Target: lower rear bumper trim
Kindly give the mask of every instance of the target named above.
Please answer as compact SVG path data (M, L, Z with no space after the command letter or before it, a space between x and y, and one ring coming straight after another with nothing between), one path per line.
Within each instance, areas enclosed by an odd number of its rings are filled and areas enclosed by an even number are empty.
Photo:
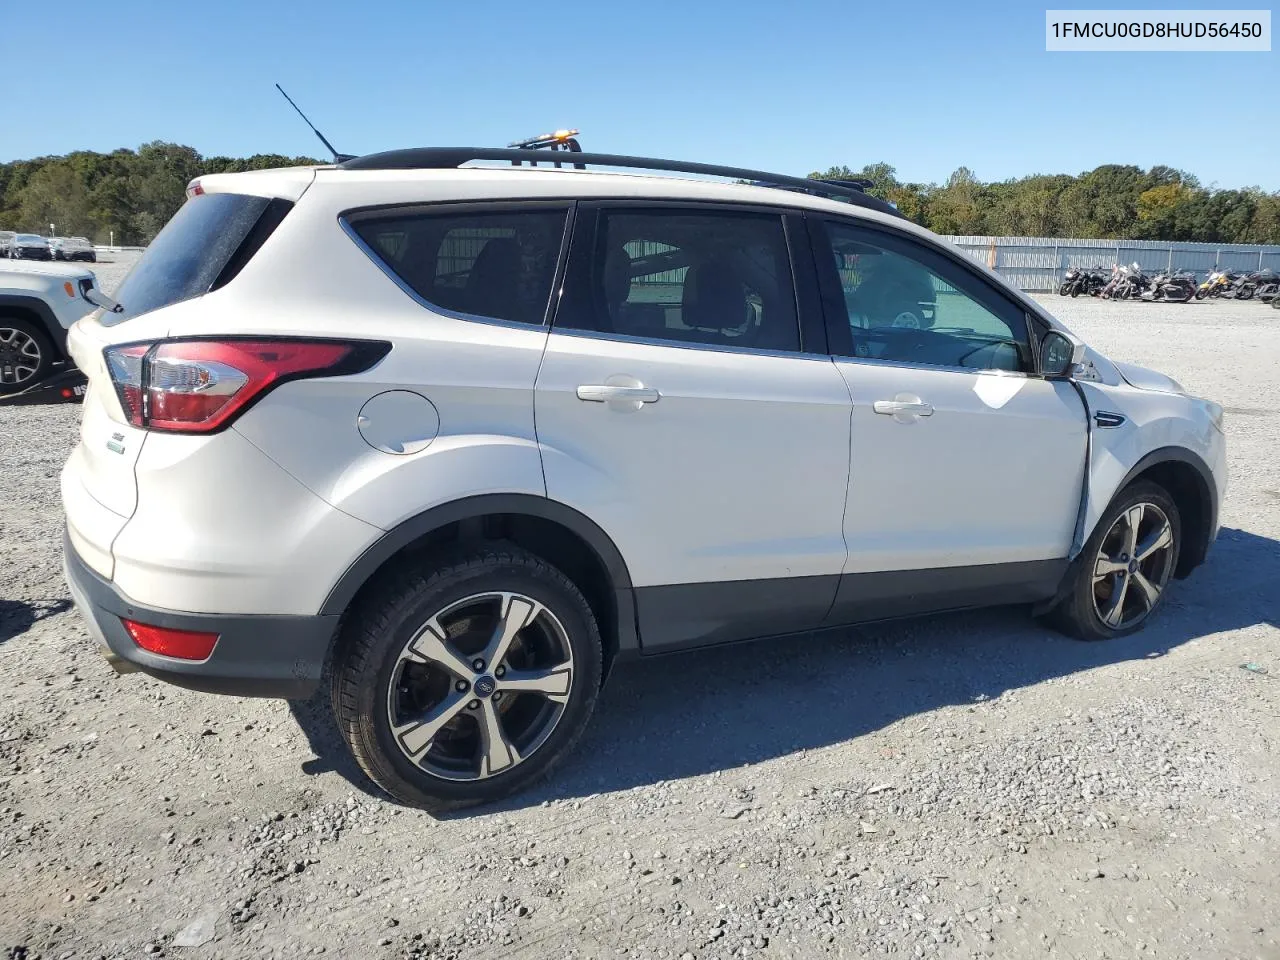
M117 671L139 670L159 679L197 691L234 695L296 699L308 699L318 688L339 617L333 616L215 615L174 611L137 604L92 570L82 561L64 530L64 573L71 595L95 639L111 652L108 658ZM219 639L212 655L205 662L184 661L157 655L139 647L125 631L121 617L158 626L219 633Z

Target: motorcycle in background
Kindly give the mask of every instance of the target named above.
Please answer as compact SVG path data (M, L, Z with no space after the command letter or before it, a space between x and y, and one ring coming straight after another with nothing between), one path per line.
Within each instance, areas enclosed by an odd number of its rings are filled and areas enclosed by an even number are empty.
M1081 268L1072 268L1068 269L1058 290L1059 295L1075 297L1083 294L1092 296L1096 296L1101 289L1107 283L1101 267L1095 267L1089 270Z
M1260 285L1257 292L1257 297L1261 302L1270 303L1280 309L1277 303L1280 299L1280 277L1270 270L1261 271L1271 275L1266 282Z
M1195 299L1215 298L1234 295L1231 292L1238 275L1229 271L1213 270L1205 281L1198 286L1195 295Z
M1264 302L1273 301L1280 293L1280 277L1275 270L1268 268L1254 274L1258 279L1257 297Z
M1247 300L1257 295L1261 298L1264 296L1268 299L1274 297L1277 288L1280 284L1280 280L1273 270L1267 269L1238 277L1232 287L1232 293L1236 299Z
M1134 263L1119 268L1114 286L1110 292L1110 298L1123 300L1134 299L1141 299L1152 287L1152 281L1144 275L1138 263Z
M1193 299L1197 289L1193 275L1180 271L1173 273L1163 273L1155 277L1151 282L1151 291L1150 302L1176 302L1185 303Z
M1121 280L1122 276L1121 269L1118 264L1113 264L1111 268L1111 274L1109 279L1106 279L1103 285L1099 290L1097 296L1102 299L1110 299Z

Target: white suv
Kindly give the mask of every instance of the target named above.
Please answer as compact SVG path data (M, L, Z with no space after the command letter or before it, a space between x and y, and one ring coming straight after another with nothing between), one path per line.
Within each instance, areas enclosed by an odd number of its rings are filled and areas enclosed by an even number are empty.
M496 799L540 776L582 734L609 666L623 658L979 605L1027 603L1082 639L1106 639L1138 629L1161 603L1168 584L1200 564L1216 534L1225 478L1222 410L1155 372L1110 361L1080 343L1035 302L855 187L726 168L581 154L575 164L719 175L755 183L522 166L547 155L523 151L422 149L372 155L338 165L204 177L119 290L116 312L97 311L74 326L69 348L89 379L81 439L63 473L66 574L77 604L115 662L199 690L300 699L329 679L337 723L367 775L403 802L441 805Z
M0 394L14 393L37 384L51 374L55 365L65 360L68 329L102 300L93 272L69 265L22 261L0 263Z

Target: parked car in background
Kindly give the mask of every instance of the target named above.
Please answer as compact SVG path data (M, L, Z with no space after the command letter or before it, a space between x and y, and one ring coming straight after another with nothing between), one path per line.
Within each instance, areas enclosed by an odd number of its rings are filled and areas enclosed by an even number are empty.
M0 231L0 258L8 258L10 254L11 245L16 233L12 231Z
M56 260L96 262L96 251L91 241L82 237L63 237L50 241L54 256Z
M48 241L43 237L32 234L15 234L10 244L10 259L42 260L47 261L53 259L53 253Z

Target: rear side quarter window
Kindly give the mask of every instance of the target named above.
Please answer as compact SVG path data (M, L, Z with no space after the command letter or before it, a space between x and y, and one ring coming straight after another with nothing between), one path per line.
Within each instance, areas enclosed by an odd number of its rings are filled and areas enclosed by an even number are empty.
M533 206L501 209L450 208L354 213L343 221L371 258L404 288L430 308L451 315L535 325L544 323L565 238L568 206Z
M113 325L166 306L201 295L228 283L252 256L293 206L290 201L230 193L209 193L189 198L147 248L146 253L122 283L114 298L123 306L123 312L103 314L103 325Z

